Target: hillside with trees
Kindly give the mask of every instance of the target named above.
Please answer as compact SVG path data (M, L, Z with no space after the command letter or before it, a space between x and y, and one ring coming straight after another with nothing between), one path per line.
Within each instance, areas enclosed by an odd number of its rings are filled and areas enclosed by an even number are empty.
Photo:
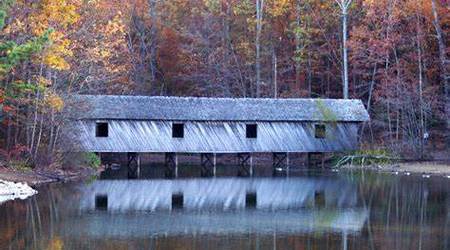
M360 139L364 149L385 149L404 158L425 159L448 157L450 122L450 61L449 56L450 2L442 0L166 0L1 0L0 8L0 164L17 161L27 165L39 166L60 165L64 157L63 148L67 145L60 131L67 117L64 107L66 97L75 94L109 94L268 98L361 98L371 116L371 121L363 126Z

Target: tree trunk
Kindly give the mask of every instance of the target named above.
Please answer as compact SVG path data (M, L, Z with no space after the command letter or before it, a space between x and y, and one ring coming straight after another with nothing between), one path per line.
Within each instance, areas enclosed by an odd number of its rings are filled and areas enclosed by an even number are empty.
M419 17L418 15L417 20L417 36L416 34L417 40L416 44L417 46L418 60L418 64L419 76L418 74L419 82L419 99L420 117L419 140L420 146L419 144L420 150L420 159L423 159L424 153L424 137L426 129L424 125L424 114L423 93L423 72L422 57L421 36L420 38L421 33L421 29Z
M231 45L230 30L229 18L230 12L230 4L226 3L225 4L226 6L221 5L224 9L221 10L222 14L222 25L223 31L222 38L223 56L223 60L222 65L225 65L224 70L231 70L231 62L230 58L231 52L230 43ZM232 91L233 89L233 81L229 80L228 77L224 76L224 86L226 86L225 92L225 96L229 97L233 97ZM227 68L229 67L230 69Z
M35 151L33 155L34 155L34 159L38 159L37 158L39 152L39 149L41 141L43 129L43 123L44 119L43 116L45 115L41 114L41 116L39 126L39 130L36 144L35 145Z
M255 64L256 70L256 97L260 97L261 80L261 76L260 47L260 40L262 28L263 11L264 7L264 0L256 0L256 42L255 40L256 52Z
M343 65L344 69L343 76L344 74L343 87L343 97L344 99L348 99L348 67L347 48L347 10L345 7L342 12L343 18Z
M311 53L308 49L308 56L307 60L308 70L307 76L308 90L308 97L312 97L312 66L311 57Z
M373 91L375 83L375 78L377 70L377 63L375 63L372 74L371 81L369 89L369 94L367 103L366 108L367 108L367 112L370 113L372 96L373 96ZM373 145L374 139L372 129L371 119L367 122L369 123L369 127L370 133L371 142ZM362 139L362 134L364 134L365 127L366 123L363 123L363 125L361 131L361 137Z
M273 69L273 78L274 94L274 98L277 98L278 96L277 92L278 94L277 71L277 57L275 48L273 47L272 55Z
M348 10L352 1L353 0L335 0L339 6L341 10L342 16L342 40L343 40L342 44L343 56L342 54L343 60L343 69L342 73L343 77L343 97L344 99L348 99L348 66L347 45L347 18Z
M448 66L449 62L447 58L446 51L445 38L441 26L439 18L436 4L436 0L431 0L432 6L433 18L434 16L433 24L435 28L436 32L436 36L438 41L439 50L440 68L440 77L444 88L445 108L445 115L447 131L446 136L446 141L447 147L450 146L450 90L449 81L450 75L448 71Z
M157 44L156 40L157 34L157 28L156 7L156 0L148 0L149 8L149 13L151 22L150 33L150 66L151 78L152 84L155 84L157 67L156 55L157 51Z
M294 52L295 58L295 83L299 90L301 90L300 81L301 64L300 61L300 50L301 52L300 38L301 38L298 30L296 30L295 35L295 54ZM300 29L301 21L301 0L297 0L296 5L296 29Z

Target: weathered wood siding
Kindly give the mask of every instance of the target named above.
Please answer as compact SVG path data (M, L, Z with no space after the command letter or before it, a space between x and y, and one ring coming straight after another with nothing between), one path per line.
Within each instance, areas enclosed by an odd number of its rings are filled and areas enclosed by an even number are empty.
M172 121L108 120L109 125L109 136L105 138L95 136L96 122L106 120L80 120L74 122L75 137L79 140L80 150L94 152L168 152L201 153L211 152L220 153L255 152L327 152L353 150L357 148L358 122L339 122L326 124L326 139L316 139L314 126L318 122L258 122L258 135L256 139L246 138L246 122L196 122L190 121L184 123L184 138L172 138Z

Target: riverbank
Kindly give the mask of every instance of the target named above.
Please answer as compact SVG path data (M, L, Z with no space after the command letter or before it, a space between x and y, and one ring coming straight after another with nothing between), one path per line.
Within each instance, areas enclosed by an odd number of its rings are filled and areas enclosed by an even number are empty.
M8 168L4 168L0 167L0 180L8 181L13 182L20 182L25 183L32 187L55 182L62 182L79 179L86 178L93 175L97 174L97 171L91 168L78 168L75 170L39 170L21 171Z
M420 174L425 177L436 176L441 176L445 177L450 178L450 162L429 162L406 162L384 165L371 165L367 166L351 165L344 165L340 168L345 169L361 169L361 168L375 171L386 172L397 174L403 173L404 174Z

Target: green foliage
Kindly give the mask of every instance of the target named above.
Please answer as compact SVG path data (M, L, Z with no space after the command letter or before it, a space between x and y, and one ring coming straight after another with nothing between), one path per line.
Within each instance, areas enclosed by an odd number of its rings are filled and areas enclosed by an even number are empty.
M8 166L13 169L19 171L23 172L27 172L32 171L33 166L32 165L29 160L25 159L21 159L19 160L12 160L8 162Z
M19 45L12 41L7 41L0 44L0 55L2 55L0 58L0 75L7 74L15 66L22 61L29 59L32 55L41 51L44 47L50 41L49 37L52 31L53 30L48 30L41 36L34 38L27 42L23 44Z
M330 210L326 210L324 209L318 214L321 215L316 217L317 219L316 225L322 227L329 227L338 217L339 216L337 212L336 214L336 211Z
M96 169L100 166L101 162L100 157L96 154L91 152L89 153L85 153L85 160L88 166L94 169Z
M254 13L254 4L249 0L241 0L243 1L239 1L236 5L233 6L233 12L237 15L248 15L252 13Z
M39 91L43 92L45 89L45 87L39 84L33 83L27 83L22 81L19 81L11 83L12 88L15 90L14 93L10 91L7 92L7 95L12 98L17 98L21 97L26 93L35 93Z
M0 30L2 30L5 24L6 13L5 11L0 9Z
M22 61L28 60L32 55L37 53L43 50L44 46L49 43L50 39L49 38L53 30L49 29L43 35L34 38L20 45L13 41L0 41L0 76L8 74L12 69L15 66ZM4 28L6 16L6 9L12 4L13 0L8 0L0 3L0 30Z
M353 165L367 166L368 165L384 165L392 163L392 161L396 159L388 150L384 149L375 149L371 150L358 150L337 158L335 160L335 166L338 167L348 164Z
M326 106L321 99L315 99L316 105L320 112L322 116L321 118L325 121L330 122L336 122L337 120L337 116L327 107Z
M98 178L98 176L96 175L92 175L88 177L86 181L86 184L91 184L95 182Z
M12 0L1 0L0 5L0 30L2 30L3 29L5 25L6 16L6 10L11 6L14 1Z
M206 7L213 13L219 13L220 11L221 6L221 2L218 0L206 0L205 3Z

